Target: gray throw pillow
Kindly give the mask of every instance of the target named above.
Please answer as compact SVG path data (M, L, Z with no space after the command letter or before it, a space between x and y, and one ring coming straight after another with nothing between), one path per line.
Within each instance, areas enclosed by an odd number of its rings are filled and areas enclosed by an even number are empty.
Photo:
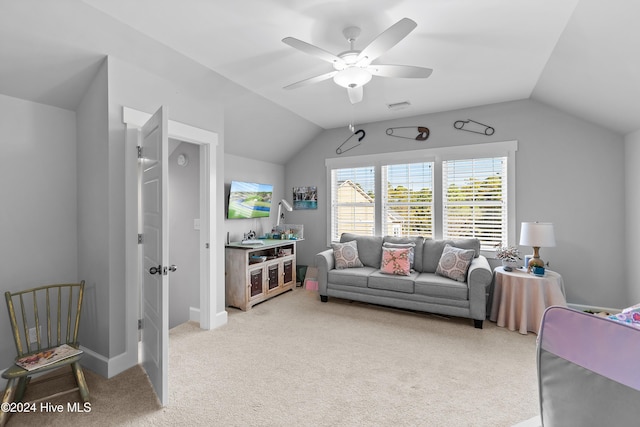
M348 241L350 242L338 243L332 243L333 252L335 261L335 265L337 269L342 269L356 267L363 267L363 265L359 258L358 254L357 241Z
M446 243L436 270L436 274L461 282L466 282L466 277L469 266L475 255L475 251L472 249L462 249L456 248Z

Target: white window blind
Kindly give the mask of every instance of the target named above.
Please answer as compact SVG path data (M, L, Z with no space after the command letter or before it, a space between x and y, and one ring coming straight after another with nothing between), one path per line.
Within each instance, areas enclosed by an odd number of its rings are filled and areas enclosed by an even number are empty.
M386 165L381 167L382 181L382 207L382 226L384 235L405 236L416 236L433 237L433 162Z
M491 157L460 160L443 161L443 238L452 239L464 237L475 237L480 239L482 249L492 249L498 243L505 244L507 231L507 157Z
M337 241L342 233L349 232L364 235L375 235L375 168L371 166L354 168L332 169L331 174L331 241Z

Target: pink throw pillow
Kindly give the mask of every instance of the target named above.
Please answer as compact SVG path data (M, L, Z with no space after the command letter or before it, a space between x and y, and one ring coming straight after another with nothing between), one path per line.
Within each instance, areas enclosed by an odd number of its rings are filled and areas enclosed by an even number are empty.
M383 247L381 266L381 273L388 274L410 276L410 248L393 248Z

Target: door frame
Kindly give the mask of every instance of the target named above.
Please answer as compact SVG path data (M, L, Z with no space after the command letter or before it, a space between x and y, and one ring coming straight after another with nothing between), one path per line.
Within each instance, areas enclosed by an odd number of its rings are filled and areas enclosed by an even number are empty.
M216 286L218 281L216 270L221 250L216 233L216 220L219 210L216 171L218 133L169 120L168 125L168 137L200 146L200 306L199 316L200 328L208 330L216 328L227 323L226 311L216 313L219 297ZM123 121L126 125L125 144L125 173L126 223L125 227L126 239L126 309L126 344L124 370L138 363L138 345L139 337L137 324L140 317L140 290L141 286L140 249L137 240L139 229L139 197L137 149L141 127L152 115L123 105Z

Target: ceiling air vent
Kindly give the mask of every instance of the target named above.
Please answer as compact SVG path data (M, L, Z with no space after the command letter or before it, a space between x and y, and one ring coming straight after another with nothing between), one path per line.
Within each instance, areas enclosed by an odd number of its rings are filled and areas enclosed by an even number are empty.
M402 102L401 102L390 104L388 104L388 108L391 110L401 110L407 108L411 105L410 102L406 101Z

